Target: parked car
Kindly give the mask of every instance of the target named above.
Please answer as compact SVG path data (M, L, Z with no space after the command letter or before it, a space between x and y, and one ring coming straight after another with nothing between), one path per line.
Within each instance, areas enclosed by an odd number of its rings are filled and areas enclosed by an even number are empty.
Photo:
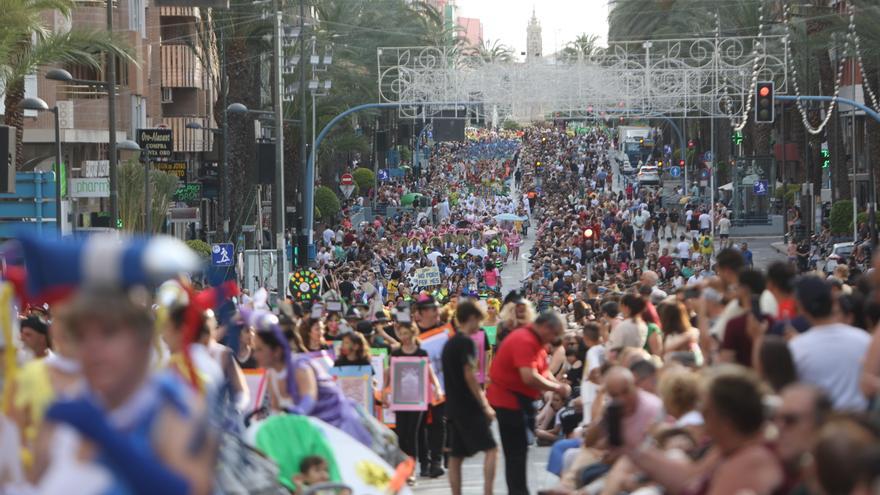
M854 242L843 242L833 244L831 251L826 258L826 261L823 268L823 272L830 275L838 264L846 264L848 259L852 254L854 250Z
M649 166L645 165L640 168L637 175L637 180L640 185L660 185L660 176L658 168L655 166Z

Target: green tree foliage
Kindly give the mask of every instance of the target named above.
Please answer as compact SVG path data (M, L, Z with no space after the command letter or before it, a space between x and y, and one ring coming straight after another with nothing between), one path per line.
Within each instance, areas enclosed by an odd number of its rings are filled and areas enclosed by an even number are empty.
M209 245L205 242L199 239L194 239L185 241L186 245L191 249L198 254L201 259L208 260L211 256L211 250Z
M833 234L846 234L852 231L852 224L853 204L851 200L842 200L834 203L832 206L829 218L830 228Z
M375 175L371 169L361 167L354 170L353 175L354 180L360 191L366 192L374 186L375 182Z
M568 63L572 63L581 60L588 60L592 57L601 53L603 49L600 45L599 35L582 33L576 37L576 39L566 44L560 54L560 59Z
M318 132L333 118L345 110L360 104L379 101L376 56L378 47L411 46L440 46L455 51L462 46L457 27L446 24L443 14L423 0L308 0L305 7L316 16L291 48L296 54L305 40L307 53L312 52L311 43L315 43L320 54L325 54L332 47L333 62L318 76L322 80L332 80L332 88L327 96L316 99L316 127ZM263 17L260 12L267 7L255 6L252 0L230 0L230 9L216 10L202 16L206 29L194 38L193 44L201 44L200 56L205 70L213 77L220 96L213 108L215 121L222 126L225 104L240 102L254 109L261 108L263 95L271 92L264 54L271 52L271 16ZM322 142L316 158L316 171L326 185L342 170L342 164L359 154L364 155L370 151L372 122L381 113L374 111L359 113L335 126ZM229 116L228 164L231 176L231 229L237 232L239 223L234 212L245 210L254 191L247 172L254 154L252 135L254 116ZM299 156L301 139L298 127L285 126L285 162L293 165L285 168L286 200L292 203L303 157ZM304 103L309 122L312 100L308 97L285 102L284 115L296 119ZM300 0L281 0L283 11L298 14ZM289 84L298 84L300 67L306 67L308 80L312 77L310 64L300 64L294 74L286 78ZM226 67L227 78L221 78L216 67Z
M331 188L324 186L319 186L315 191L315 202L316 212L320 211L322 219L328 221L334 219L337 214L341 209L341 204L339 198Z
M514 51L511 47L500 42L500 40L480 40L479 44L473 45L466 48L465 52L469 60L476 64L499 62L509 63L514 61Z
M129 160L119 165L118 173L119 179L119 202L120 216L125 230L131 232L145 232L145 214L144 210L145 198L144 166L135 160ZM177 188L178 180L177 176L156 170L150 170L151 196L152 233L158 233L164 224L172 198Z
M502 124L502 128L506 130L510 130L514 131L522 129L521 128L520 124L514 120L505 120Z
M132 63L136 63L122 38L104 31L88 29L54 30L52 25L53 13L69 19L76 5L76 0L0 0L0 88L4 88L5 124L16 128L16 165L20 166L23 160L22 141L24 118L21 102L24 98L24 81L26 76L45 66L55 64L80 64L100 69L105 54L112 54L122 60Z

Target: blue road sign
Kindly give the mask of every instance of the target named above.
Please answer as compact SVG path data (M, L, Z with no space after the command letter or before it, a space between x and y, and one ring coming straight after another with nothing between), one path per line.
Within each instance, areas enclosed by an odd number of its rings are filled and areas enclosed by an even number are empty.
M704 153L704 160L707 161L712 161L714 158L714 156L712 152L710 151L708 151Z
M703 179L707 179L709 178L710 172L708 169L702 169L700 173L701 178Z
M678 177L681 175L681 171L680 167L676 166L674 166L669 169L670 176L674 177Z
M767 195L768 191L768 185L766 180L757 180L754 185L754 193L757 195Z
M667 144L668 145L664 145L663 149L666 156L668 156L672 154L672 150L671 146Z
M389 174L387 170L385 169L379 169L378 172L378 179L381 181L387 181L389 178Z
M234 257L234 247L232 243L220 243L218 244L212 244L211 253L212 266L232 266Z

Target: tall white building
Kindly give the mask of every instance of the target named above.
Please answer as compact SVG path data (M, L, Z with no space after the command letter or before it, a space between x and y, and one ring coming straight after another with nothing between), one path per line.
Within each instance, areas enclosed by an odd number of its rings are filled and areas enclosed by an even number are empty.
M527 28L527 62L538 61L542 56L542 36L541 27L536 15L534 8L533 7L533 12Z

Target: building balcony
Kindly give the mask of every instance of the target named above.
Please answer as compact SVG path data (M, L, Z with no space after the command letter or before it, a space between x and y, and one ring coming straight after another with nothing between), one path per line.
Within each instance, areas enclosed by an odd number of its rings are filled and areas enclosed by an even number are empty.
M161 86L171 88L178 87L203 89L205 85L203 68L196 54L191 47L185 44L170 44L161 46Z
M211 127L211 122L209 118L203 117L163 117L160 122L173 130L173 150L176 152L202 152L211 151L214 139L214 132L205 129ZM186 123L197 123L203 127L202 129L190 129L186 128Z
M160 6L160 17L187 17L197 19L200 17L200 12L198 7L167 6Z

